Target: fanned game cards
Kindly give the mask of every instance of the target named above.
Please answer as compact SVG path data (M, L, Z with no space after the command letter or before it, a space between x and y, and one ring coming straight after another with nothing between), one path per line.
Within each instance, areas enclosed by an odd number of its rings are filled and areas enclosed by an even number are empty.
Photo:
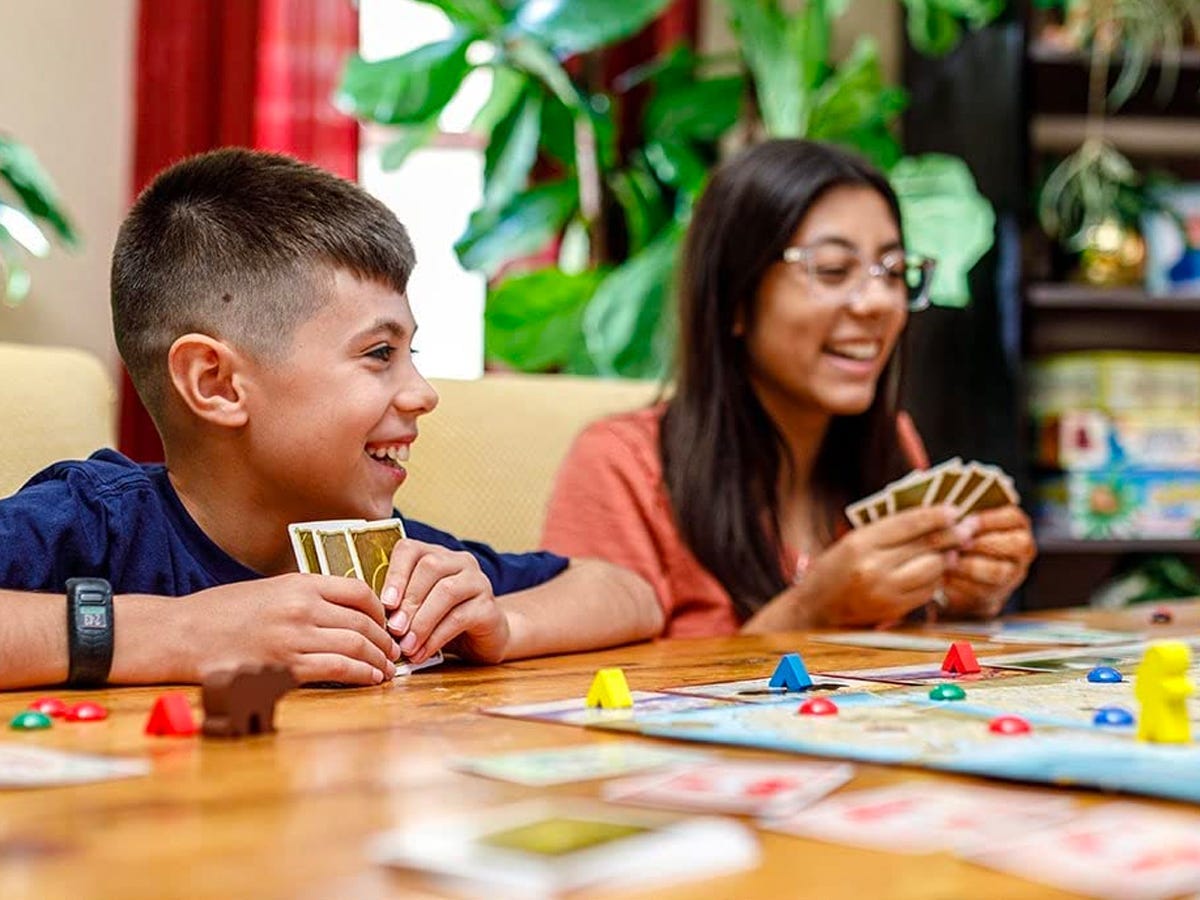
M366 581L377 595L382 591L390 562L391 555L396 543L406 536L401 518L370 521L362 519L328 520L288 524L288 532L300 572L342 576ZM397 661L397 677L444 662L444 656L439 650L423 663L415 666L403 657Z
M956 508L960 518L975 512L1016 503L1020 500L1011 478L997 467L977 462L965 463L956 457L924 470L918 470L888 485L883 489L848 506L845 511L850 522L857 528L910 508L949 505Z

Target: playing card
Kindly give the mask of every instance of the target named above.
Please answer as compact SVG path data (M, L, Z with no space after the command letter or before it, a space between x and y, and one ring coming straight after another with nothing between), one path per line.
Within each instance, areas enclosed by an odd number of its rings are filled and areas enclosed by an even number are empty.
M997 471L995 477L978 490L975 495L960 506L961 513L964 515L1018 503L1019 497L1010 478L1002 472Z
M365 519L348 519L346 520L325 520L309 522L292 523L288 525L288 532L299 571L304 573L329 574L322 566L321 560L318 554L315 533L317 529L329 531L351 526L367 524Z
M855 527L860 527L868 522L875 521L887 514L887 487L866 497L845 508L845 512L848 518Z
M825 634L809 634L811 640L824 643L885 649L946 652L948 644L946 639L883 631L854 631Z
M762 823L770 829L826 841L903 853L931 853L953 848L967 853L973 848L1068 820L1076 806L1068 797L984 787L960 787L928 781L838 794L791 816Z
M954 488L939 501L940 503L957 506L960 499L971 496L989 476L979 463L971 462L965 466Z
M391 556L396 544L405 537L402 519L388 519L369 523L361 526L352 526L347 529L352 550L356 558L361 576L370 585L377 595L381 593L390 563Z
M1009 840L989 845L980 844L966 855L974 862L1078 893L1116 900L1158 900L1200 890L1200 816L1164 811L1128 803L1113 803L1093 807L1064 823L1015 835Z
M937 476L935 483L927 494L924 505L928 506L939 505L946 502L947 498L956 492L957 485L963 474L963 463L959 457L955 457L933 468Z
M145 775L150 772L150 764L144 760L72 753L48 748L13 744L0 746L0 788L29 788L79 784Z
M367 853L379 863L430 873L443 879L444 884L478 897L549 897L590 887L613 890L654 883L710 877L755 865L761 855L754 833L737 821L715 817L682 817L601 805L559 801L522 804L478 814L414 819L404 827L374 838Z
M927 493L937 476L929 471L921 471L912 473L892 486L890 492L889 513L894 513L908 509L922 506Z
M614 777L631 773L676 766L708 759L710 755L695 751L686 751L621 741L467 757L451 760L451 767L457 770L500 780L537 787Z
M825 796L848 782L853 777L853 767L843 763L783 763L731 760L718 760L674 768L668 771L609 782L602 789L602 796L609 801L641 806L767 817L791 814Z
M346 528L330 529L317 528L313 532L317 555L322 571L326 574L365 580L352 547L352 543Z

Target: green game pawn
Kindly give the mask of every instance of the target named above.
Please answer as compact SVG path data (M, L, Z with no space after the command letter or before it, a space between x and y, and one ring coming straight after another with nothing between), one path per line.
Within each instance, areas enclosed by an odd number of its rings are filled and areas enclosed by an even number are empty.
M955 684L948 683L937 685L930 690L929 695L930 699L938 701L956 701L965 699L966 693L961 687Z
M14 730L37 730L46 729L51 727L51 718L47 715L43 713L34 711L24 711L17 714L10 722L10 728Z

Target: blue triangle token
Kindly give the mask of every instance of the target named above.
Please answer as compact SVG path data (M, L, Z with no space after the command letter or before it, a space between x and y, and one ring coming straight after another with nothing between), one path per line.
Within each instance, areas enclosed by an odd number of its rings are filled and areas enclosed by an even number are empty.
M781 688L787 691L800 691L812 686L813 682L799 654L795 653L788 653L783 656L769 682L769 688Z

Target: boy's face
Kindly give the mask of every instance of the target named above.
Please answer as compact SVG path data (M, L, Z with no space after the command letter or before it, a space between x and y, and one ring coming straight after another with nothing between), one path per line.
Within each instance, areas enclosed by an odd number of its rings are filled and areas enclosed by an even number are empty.
M438 395L414 367L411 346L415 323L406 297L383 285L337 271L332 299L316 315L296 328L288 356L277 362L251 360L244 374L248 418L249 453L266 508L293 521L333 518L387 518L393 513L393 495L406 476L402 463L408 459L409 447L417 435L417 418L435 408Z

